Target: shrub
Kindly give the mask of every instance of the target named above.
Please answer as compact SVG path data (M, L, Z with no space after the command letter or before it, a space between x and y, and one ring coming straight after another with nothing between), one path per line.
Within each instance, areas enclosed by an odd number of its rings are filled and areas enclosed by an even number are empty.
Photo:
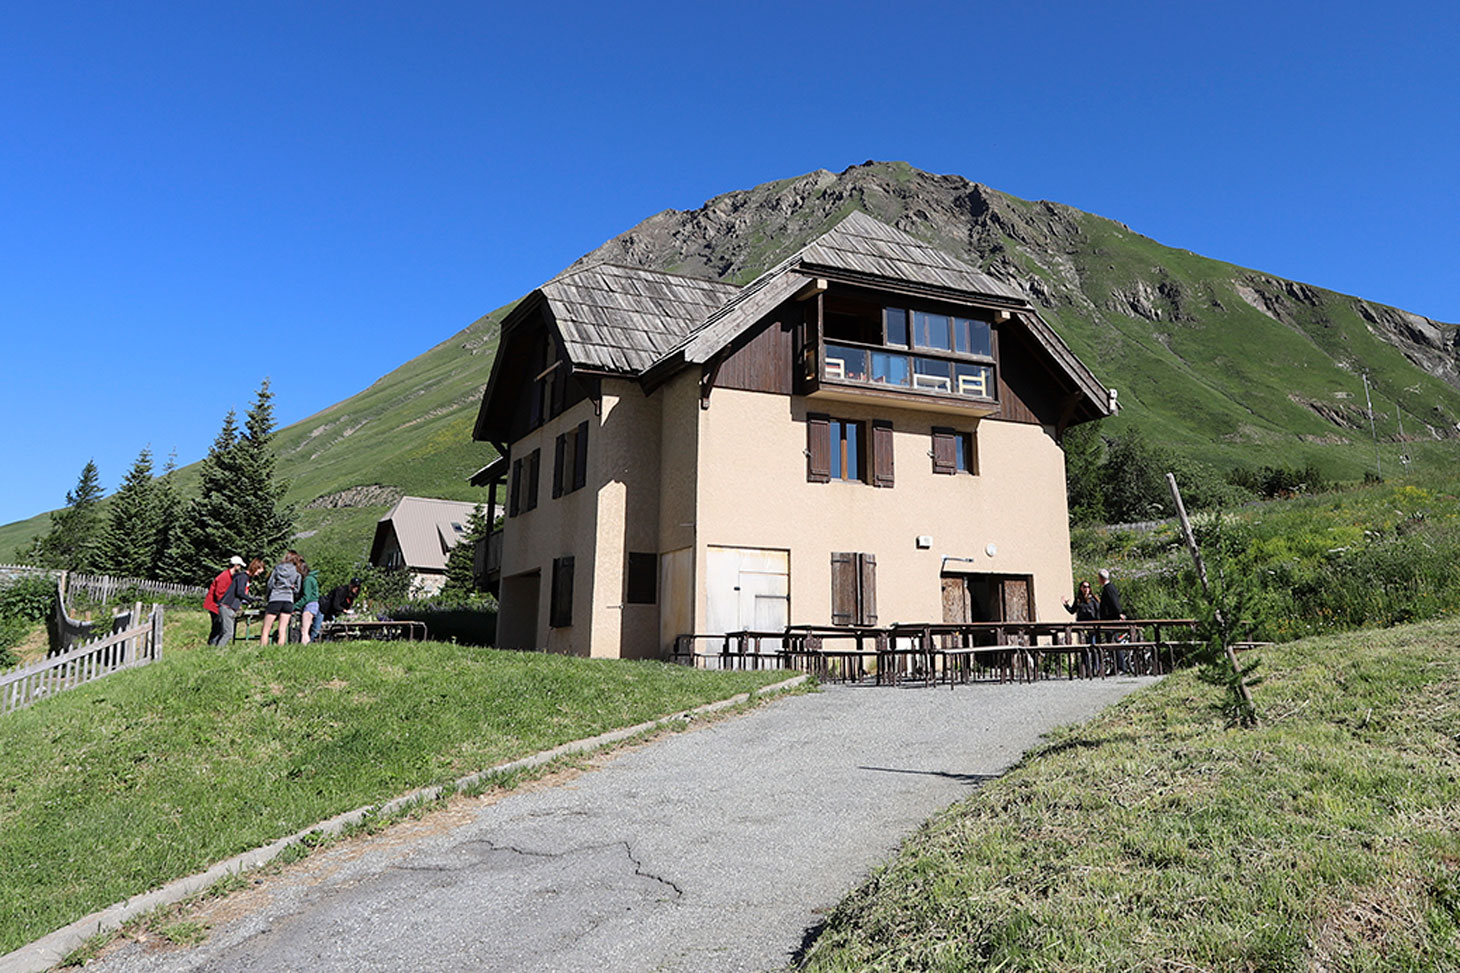
M49 576L32 576L17 579L0 589L0 618L18 618L28 622L47 619L54 606L57 589L57 581Z

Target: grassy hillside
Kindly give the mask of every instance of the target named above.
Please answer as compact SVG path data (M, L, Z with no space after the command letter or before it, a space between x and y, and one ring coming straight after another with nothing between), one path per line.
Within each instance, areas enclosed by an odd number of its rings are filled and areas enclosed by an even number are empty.
M1257 730L1229 729L1210 707L1215 690L1183 671L1125 701L1092 723L1062 733L1008 774L927 823L891 863L835 909L802 969L814 971L1093 971L1126 970L1396 971L1460 969L1460 831L1455 828L1457 735L1460 731L1460 622L1450 621L1311 639L1262 651L1267 681L1255 690L1264 721Z
M716 197L697 210L660 212L585 257L742 282L753 278L857 208L942 247L1029 292L1052 325L1104 383L1120 389L1121 415L1107 423L1110 434L1135 424L1179 454L1223 468L1314 465L1331 478L1353 481L1375 464L1360 372L1369 374L1386 468L1397 469L1400 452L1409 453L1418 469L1452 469L1460 458L1460 343L1454 326L1164 246L1114 221L1051 202L1020 200L957 176L929 174L900 163L871 163L836 174L819 171ZM363 554L376 520L402 492L472 501L482 497L464 478L492 458L491 447L470 442L471 426L490 367L505 306L392 372L358 394L279 433L280 471L290 482L289 499L300 505L301 548ZM0 528L0 560L49 523L42 517ZM382 486L371 501L340 507L311 506L354 487ZM191 472L179 471L185 489Z

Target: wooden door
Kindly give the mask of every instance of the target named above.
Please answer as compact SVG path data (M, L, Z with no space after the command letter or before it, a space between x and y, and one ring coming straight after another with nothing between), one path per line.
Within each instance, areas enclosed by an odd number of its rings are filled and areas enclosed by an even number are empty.
M1024 577L1011 577L1003 579L1002 586L1003 621L1014 622L1031 622L1031 604L1029 579Z

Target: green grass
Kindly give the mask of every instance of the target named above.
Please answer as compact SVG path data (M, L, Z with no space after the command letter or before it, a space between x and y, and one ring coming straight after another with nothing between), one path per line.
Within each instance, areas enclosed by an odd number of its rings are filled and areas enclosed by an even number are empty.
M838 906L804 964L804 970L1107 970L1394 971L1460 969L1460 780L1460 652L1460 622L1454 618L1407 627L1310 639L1264 650L1257 702L1265 720L1257 730L1230 729L1213 711L1214 691L1185 671L1128 699L1089 724L1060 733L1009 774L927 823L893 862Z
M167 656L158 664L106 678L0 719L0 903L0 955L79 917L350 809L481 770L559 744L695 706L784 678L784 672L714 673L656 663L605 661L476 649L439 643L327 643L311 646L210 648L201 646L207 622L200 613L175 618L167 633Z
M1227 512L1227 529L1240 543L1231 568L1258 581L1265 605L1255 637L1283 641L1307 635L1422 620L1453 612L1460 603L1460 498L1452 475L1423 472L1385 483L1348 487L1310 496L1254 504ZM1149 530L1081 528L1072 532L1076 578L1093 579L1099 567L1112 567L1128 613L1148 617L1194 617L1201 592L1174 521Z

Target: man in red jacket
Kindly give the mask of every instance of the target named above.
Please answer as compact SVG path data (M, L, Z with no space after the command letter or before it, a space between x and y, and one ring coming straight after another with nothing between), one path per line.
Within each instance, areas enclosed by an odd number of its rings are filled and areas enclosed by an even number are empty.
M218 575L208 587L203 606L211 614L211 624L208 645L218 645L222 634L222 624L218 612L219 601L228 590L236 573L244 568L245 564L241 557L236 555L230 558L229 566Z

